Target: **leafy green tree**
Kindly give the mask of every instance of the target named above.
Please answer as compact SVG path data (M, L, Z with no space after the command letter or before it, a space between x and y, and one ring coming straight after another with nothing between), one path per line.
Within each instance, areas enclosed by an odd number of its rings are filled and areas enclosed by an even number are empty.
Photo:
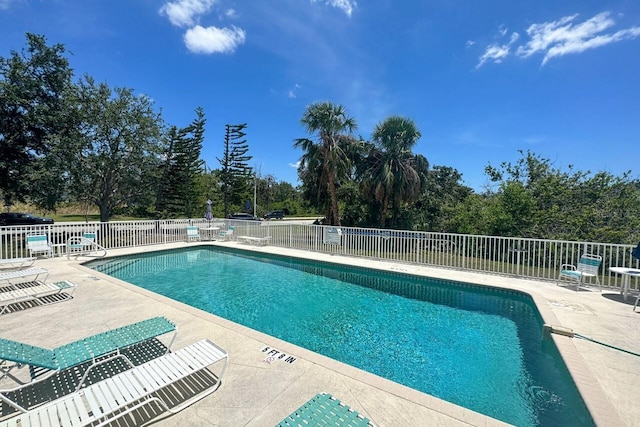
M398 116L392 116L375 126L372 136L373 148L369 154L367 161L368 167L363 179L362 184L365 193L379 204L379 227L386 227L388 219L391 228L398 228L401 217L401 211L409 203L415 202L421 195L427 182L428 162L424 156L417 154L413 154L412 150L421 135L414 122L410 119ZM391 211L391 218L388 218L389 206Z
M466 199L474 194L472 189L462 184L462 176L456 169L446 166L435 165L428 173L425 188L420 197L413 207L413 217L416 228L424 231L443 232L459 232L458 225L454 219L458 208Z
M249 183L253 175L253 169L247 164L253 157L247 154L249 149L246 139L242 139L247 135L244 131L247 125L246 123L237 125L226 125L223 156L218 159L222 167L220 174L220 179L224 201L224 212L225 218L230 212L231 205L241 205L248 193Z
M589 178L579 187L581 198L587 202L584 210L582 227L586 231L585 236L587 240L600 242L636 244L640 239L640 180L631 178L630 170L621 176L614 176L607 172L601 171ZM595 200L595 203L589 203L588 200Z
M58 204L62 202L67 201L69 189L68 183L69 179L69 175L68 171L71 166L76 160L70 155L65 148L67 144L59 142L54 142L46 155L37 157L30 165L28 175L24 177L31 186L29 193L29 202L33 204L40 209L46 211L56 211Z
M125 207L132 209L143 208L152 203L156 193L159 165L160 141L162 121L160 115L154 112L152 100L145 96L137 96L129 88L117 88L113 90L105 84L96 84L93 79L87 76L79 85L80 102L82 115L82 140L70 147L79 160L71 171L74 193L77 199L86 200L99 207L101 222L107 222L115 209Z
M273 209L283 209L286 215L302 215L306 213L306 209L303 203L301 192L294 187L289 182L279 181L273 186Z
M301 120L308 133L314 135L314 139L304 138L295 139L294 147L303 149L304 153L301 159L298 175L306 188L305 192L309 196L313 193L316 205L324 207L326 222L331 225L341 225L339 210L337 190L340 181L347 178L352 171L352 165L349 155L349 146L355 143L352 133L357 127L354 119L348 116L344 107L330 102L321 102L309 105L305 111Z
M497 234L554 239L593 241L613 243L632 243L640 238L640 182L630 178L630 171L617 178L606 171L595 173L575 171L571 165L564 171L554 168L549 160L529 152L520 151L521 157L516 163L503 162L499 168L487 166L486 171L492 180L501 184L494 196L498 208L494 210L489 220L493 225L492 232Z
M448 229L444 231L463 234L486 235L490 234L488 226L489 223L488 218L491 205L495 199L486 195L481 195L473 193L460 202L451 207L446 214L448 215L446 222Z
M37 189L39 193L38 203L45 207L51 207L61 193L54 191L46 195L43 188L28 179L38 176L35 172L47 172L57 185L61 177L58 168L44 169L58 164L41 162L36 167L36 162L48 154L55 139L65 138L73 124L68 121L69 108L67 94L71 87L73 73L65 56L66 51L63 45L47 46L45 37L26 33L28 47L21 52L12 51L8 58L0 58L0 189L5 205L9 207L16 201L24 201L26 195Z
M291 184L287 182L274 179L271 189L273 204L272 209L284 209L284 205L287 203L300 203L300 194Z
M530 152L519 151L522 157L515 163L503 162L498 169L488 164L485 171L493 182L499 183L498 189L493 196L493 201L488 219L489 225L489 234L500 235L518 235L523 237L562 238L566 235L567 226L576 219L574 207L577 207L574 200L575 190L586 174L579 172L574 174L570 166L568 173L552 168L550 161Z
M290 183L279 181L274 175L261 175L258 170L252 179L251 190L251 197L253 197L254 185L256 190L256 202L257 208L256 212L258 216L262 216L270 211L277 210L284 210L286 215L293 215L297 213L301 210L301 199L300 194Z
M489 205L488 228L488 234L501 236L520 237L529 237L531 231L534 224L535 201L532 196L520 181L512 181L501 184L500 197L495 199L493 203Z
M346 226L351 226L370 227L376 224L378 220L377 214L380 210L376 202L365 198L357 181L350 180L343 183L338 189L338 198L340 202L340 210L342 217L342 224Z

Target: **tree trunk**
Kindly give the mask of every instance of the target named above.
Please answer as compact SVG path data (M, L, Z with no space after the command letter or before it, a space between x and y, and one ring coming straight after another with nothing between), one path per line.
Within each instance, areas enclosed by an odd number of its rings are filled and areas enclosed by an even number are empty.
M329 175L328 189L330 194L331 212L331 216L329 219L330 225L335 226L340 226L339 209L338 210L337 192L335 182L335 177L334 173Z
M381 202L380 222L379 226L381 227L379 228L385 228L386 218L386 214L389 202L389 198L386 194Z
M100 211L100 222L108 222L109 220L110 214L110 210L108 206L108 203L100 203L98 204Z

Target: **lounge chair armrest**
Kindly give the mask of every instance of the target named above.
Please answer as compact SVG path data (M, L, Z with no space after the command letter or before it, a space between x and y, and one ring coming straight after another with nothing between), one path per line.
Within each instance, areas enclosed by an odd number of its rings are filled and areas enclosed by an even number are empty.
M562 264L560 269L563 270L576 270L576 266L575 266L571 264Z

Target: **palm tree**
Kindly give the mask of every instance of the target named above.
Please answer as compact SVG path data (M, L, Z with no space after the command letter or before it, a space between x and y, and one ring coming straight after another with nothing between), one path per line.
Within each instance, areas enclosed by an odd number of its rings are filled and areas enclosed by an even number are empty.
M390 204L392 214L390 226L393 228L397 225L400 214L400 210L403 204L413 202L419 198L424 188L428 171L428 161L424 156L411 153L413 148L421 135L414 122L410 119L398 116L392 116L375 126L372 136L373 145L367 159L367 165L362 182L364 193L380 204L379 220L381 228L385 225Z
M330 102L320 102L309 105L303 115L301 121L309 134L315 135L315 140L307 138L295 139L294 148L300 148L305 152L301 159L299 174L305 185L315 193L318 202L324 205L325 211L326 223L333 225L340 225L340 220L337 195L337 186L339 181L347 177L351 169L351 164L347 148L355 140L351 134L357 128L355 120L347 115L344 107Z

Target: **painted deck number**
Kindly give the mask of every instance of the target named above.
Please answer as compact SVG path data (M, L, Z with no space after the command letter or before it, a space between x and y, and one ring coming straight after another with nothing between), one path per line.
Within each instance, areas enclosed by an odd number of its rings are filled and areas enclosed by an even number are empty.
M296 357L289 355L269 346L267 346L262 348L261 352L266 354L266 358L265 356L264 362L271 364L275 361L283 361L292 365L297 359Z

